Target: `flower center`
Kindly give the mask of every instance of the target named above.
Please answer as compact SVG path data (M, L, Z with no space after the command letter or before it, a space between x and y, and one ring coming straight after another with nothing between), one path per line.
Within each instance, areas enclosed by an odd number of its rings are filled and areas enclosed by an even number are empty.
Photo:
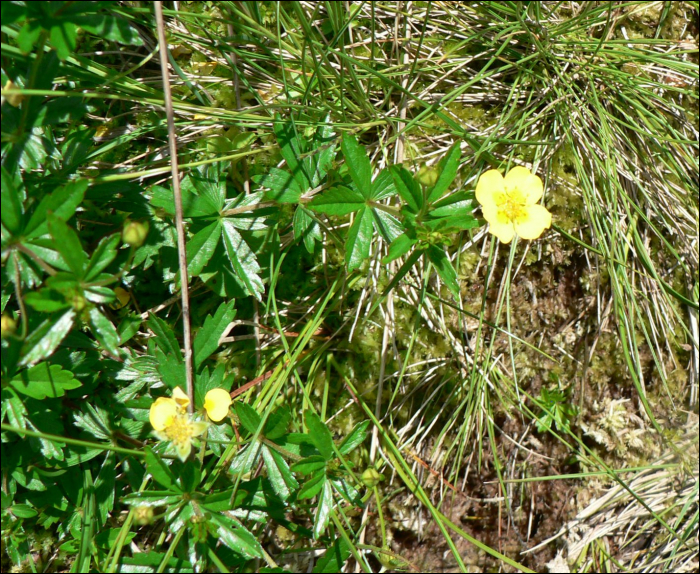
M517 187L512 189L508 189L496 199L499 219L505 223L512 223L527 217L526 203L524 195Z
M190 442L194 434L193 431L193 426L186 416L179 415L174 417L170 425L165 428L164 432L168 439L176 445L182 445Z

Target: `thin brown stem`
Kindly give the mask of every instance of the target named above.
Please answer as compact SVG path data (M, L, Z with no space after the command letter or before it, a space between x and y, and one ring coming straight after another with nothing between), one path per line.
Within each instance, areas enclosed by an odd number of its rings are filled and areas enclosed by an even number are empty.
M172 96L169 79L168 54L161 1L155 1L155 12L158 36L164 99L167 119L169 148L171 161L171 169L175 207L175 214L177 233L178 256L181 286L181 293L183 320L184 355L185 363L187 393L190 400L188 407L190 413L194 412L193 358L191 333L187 262L182 202L178 164L177 147Z

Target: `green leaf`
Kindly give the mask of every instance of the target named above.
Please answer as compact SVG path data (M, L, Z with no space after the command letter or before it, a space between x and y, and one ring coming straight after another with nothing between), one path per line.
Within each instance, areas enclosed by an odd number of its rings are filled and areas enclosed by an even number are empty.
M429 191L427 201L432 202L438 200L447 190L456 177L458 167L461 155L460 143L455 143L448 151L446 155L441 159L437 166L438 174L438 178L433 188Z
M393 165L390 169L396 188L400 196L406 203L409 209L414 213L418 213L423 205L423 195L420 185L416 182L411 173L399 165Z
M83 249L79 238L76 232L66 224L63 220L51 213L48 213L48 226L56 249L61 255L73 273L79 277L83 277L88 261L87 257Z
M145 459L147 471L148 471L156 482L170 492L180 492L180 489L177 484L177 479L169 468L158 455L156 455L150 447L146 446L145 449Z
M116 463L115 455L114 451L109 451L106 456L95 482L94 487L95 497L97 504L98 527L102 527L106 523L114 507L115 497Z
M379 201L388 197L395 195L397 192L391 171L389 169L385 169L380 172L372 183L371 199L375 201Z
M162 350L165 355L174 356L181 361L183 360L182 352L173 331L171 326L154 314L151 314L147 323L148 328L156 335L155 339L156 345Z
M42 400L48 397L53 398L63 396L66 391L80 387L82 384L76 379L71 371L63 370L60 365L50 365L46 362L42 362L32 368L24 370L15 376L10 382L10 386L20 393L35 399Z
M202 166L191 172L183 181L183 193L186 187L192 202L185 211L184 196L183 199L183 210L190 217L194 217L218 213L222 210L226 199L226 177L222 163L216 163Z
M370 421L361 421L355 425L353 429L347 437L341 443L338 448L339 452L344 455L348 454L360 445L366 438L368 434L367 430L370 424Z
M76 44L77 32L76 27L72 22L64 20L58 20L50 29L50 37L51 45L56 49L56 53L60 60L66 60L76 48Z
M311 411L307 411L305 419L306 425L309 431L309 437L320 453L326 460L331 460L334 456L334 446L332 436L326 424L321 421L320 417Z
M408 253L413 246L417 243L417 240L409 238L405 233L398 237L390 244L388 254L381 260L382 264L386 264Z
M261 176L254 176L252 179L261 186L270 190L264 194L265 199L272 200L282 203L297 203L301 195L304 191L290 172L281 170L273 167L268 173Z
M133 337L138 331L143 321L140 315L137 314L124 317L117 328L117 330L119 337L119 346L123 345Z
M113 234L102 239L90 258L89 264L86 272L85 279L89 281L93 280L98 275L115 259L118 253L117 248L119 244L120 240L119 234Z
M312 455L301 460L293 464L291 468L294 472L297 472L303 475L308 475L325 468L327 463L326 459L320 455Z
M344 134L341 143L341 148L343 152L350 177L363 198L367 199L371 198L372 186L371 178L372 174L371 165L368 157L365 148L358 143L355 137L348 134Z
M280 150L282 156L285 160L293 176L297 181L302 189L307 189L311 188L309 175L305 173L305 170L300 159L301 155L301 139L298 135L293 121L283 123L279 115L276 116L273 128Z
M255 536L242 526L229 517L219 514L212 514L211 519L217 526L217 535L219 540L229 548L235 552L249 559L262 558L263 554L262 549Z
M372 208L373 220L375 229L382 237L386 242L390 243L403 233L404 228L401 222L393 215L378 208Z
M67 301L65 296L61 293L52 289L43 288L37 291L27 293L24 297L24 302L37 311L45 313L51 313L68 308L72 305Z
M372 214L372 209L365 207L356 215L355 220L349 230L346 245L346 260L348 271L352 271L360 266L363 261L369 257L370 247L373 235Z
M329 482L325 481L323 484L321 492L319 496L318 504L314 520L313 534L315 539L319 539L323 534L328 524L333 506L332 488Z
M327 479L325 469L317 472L308 480L303 484L297 494L297 499L302 500L312 498L318 494L327 482Z
M358 190L343 186L338 186L330 189L321 195L314 198L308 205L309 208L317 212L333 215L345 215L358 210L364 207L366 200Z
M264 445L262 448L262 454L268 474L269 479L274 491L282 500L286 500L291 496L292 492L298 488L299 484L291 473L288 464L281 455L277 452Z
M432 245L427 248L426 253L429 259L436 269L440 277L445 284L457 299L459 296L459 287L457 281L457 275L451 262L443 250L435 246Z
M117 42L121 44L136 46L143 46L143 41L137 29L131 25L129 21L124 18L110 14L91 14L81 18L77 22L81 28L103 39Z
M313 216L311 212L302 206L299 206L295 211L293 221L294 235L296 239L302 238L305 246L309 253L313 253L316 241L321 241L322 238L320 226Z
M23 349L24 355L20 362L20 366L24 366L32 364L49 357L72 328L75 317L75 312L72 308L60 316L47 318L34 332L32 332L26 340Z
M264 436L270 440L274 440L284 435L285 434L291 418L291 414L288 408L283 406L281 406L268 416L263 432Z
M204 361L211 356L218 347L220 338L235 316L236 314L235 299L220 305L213 316L209 314L206 318L202 327L197 333L193 342L195 370L199 368Z
M210 260L219 242L221 234L221 223L217 220L198 232L188 241L187 246L188 273L193 276L198 276L204 267Z
M1 201L1 210L0 214L2 223L12 235L18 235L22 227L23 213L20 191L15 185L15 181L3 165L1 172L2 176Z
M336 146L334 142L335 133L330 122L330 114L324 120L324 124L320 125L317 129L313 139L313 145L312 149L321 150L311 157L313 167L312 172L311 181L312 187L318 186L326 175L336 155Z
M255 434L260 426L261 422L261 417L252 407L240 401L235 401L234 408L238 417L242 427L252 434Z
M89 311L89 323L93 334L106 350L113 355L118 355L119 340L119 336L114 326L109 319L102 314L95 306Z
M245 286L248 293L261 301L264 290L264 286L262 280L258 274L260 270L255 254L243 239L241 235L229 220L223 220L223 239L227 254L236 275L242 282Z
M75 213L77 208L82 202L88 186L88 181L84 179L80 180L72 181L61 187L56 188L50 195L44 197L34 211L31 216L23 233L27 239L31 239L45 235L48 231L48 221L47 214L52 211L54 216L64 221L70 219Z
M312 571L315 574L332 574L342 572L345 564L350 555L350 551L347 544L343 538L337 538L332 545L327 548L323 556L318 559Z

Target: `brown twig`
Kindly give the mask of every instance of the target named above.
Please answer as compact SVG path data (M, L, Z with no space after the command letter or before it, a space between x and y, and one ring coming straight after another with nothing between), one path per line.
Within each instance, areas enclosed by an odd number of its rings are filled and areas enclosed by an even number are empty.
M184 352L187 393L190 400L188 407L190 413L194 413L194 394L191 333L187 263L181 190L178 165L173 103L169 80L168 53L161 1L155 1L155 13L158 33L159 49L163 82L163 89L168 129L168 136L175 207L179 268L180 273L183 322Z

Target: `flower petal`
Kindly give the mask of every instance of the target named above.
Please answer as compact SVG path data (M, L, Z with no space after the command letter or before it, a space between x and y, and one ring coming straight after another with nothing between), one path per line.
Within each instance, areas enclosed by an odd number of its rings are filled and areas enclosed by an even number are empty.
M483 206L493 206L497 203L494 194L499 194L503 192L505 188L504 178L500 172L492 169L482 173L477 183L475 194L477 201Z
M490 224L489 231L498 238L501 242L506 244L510 243L515 233L514 227L512 223L508 222L505 223L498 220L498 217L495 221L491 221Z
M192 424L191 431L191 436L194 437L200 436L202 434L206 431L209 425L208 423L199 421L201 422L194 422L190 424Z
M205 397L204 406L210 419L216 422L218 422L225 418L229 411L229 408L232 402L229 392L221 388L214 388L207 392Z
M175 445L178 457L184 463L190 454L192 445L190 440L184 440L186 441L179 442Z
M189 397L182 390L178 385L173 391L172 396L174 400L175 400L182 410L186 410L190 403Z
M149 412L149 418L151 425L155 431L161 431L172 424L173 421L178 412L178 405L174 399L165 397L159 397L151 406Z
M531 205L539 201L543 194L543 185L542 181L538 176L531 173L529 169L521 166L516 166L509 171L505 177L505 185L509 190L518 189L525 201L526 205Z
M550 227L552 218L551 214L543 205L531 205L526 207L527 213L526 217L522 218L515 222L515 230L521 238L530 240L538 238L542 234L545 229Z

